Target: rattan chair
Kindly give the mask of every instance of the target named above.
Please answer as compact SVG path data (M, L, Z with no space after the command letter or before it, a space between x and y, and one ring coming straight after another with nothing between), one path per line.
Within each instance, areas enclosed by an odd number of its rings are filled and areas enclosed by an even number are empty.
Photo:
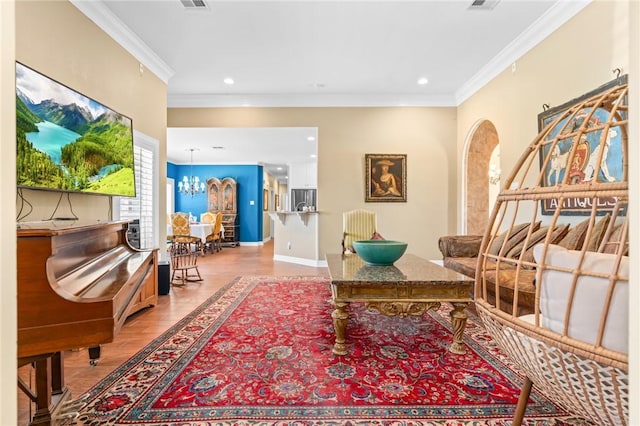
M578 99L542 114L546 124L519 160L499 194L481 245L477 266L475 295L477 309L489 333L526 376L512 424L521 425L532 385L570 412L600 425L626 425L628 421L628 238L628 179L627 84L623 77ZM535 310L529 315L518 315L518 298L523 297L522 278L535 273ZM498 236L510 233L520 223L529 223L524 241L515 256L511 247L509 256ZM554 232L566 224L577 230L571 241L560 246L554 243ZM495 302L507 286L513 293L513 305L508 309ZM508 276L516 279L508 285L504 281ZM580 210L584 216L574 216Z
M367 240L373 237L377 230L376 212L360 209L348 211L343 213L343 234L341 244L343 254L347 252L355 252L353 248L353 242L359 240Z

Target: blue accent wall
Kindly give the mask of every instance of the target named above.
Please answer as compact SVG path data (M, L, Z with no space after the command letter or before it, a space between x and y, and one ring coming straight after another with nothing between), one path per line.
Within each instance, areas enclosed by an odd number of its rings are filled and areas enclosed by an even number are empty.
M167 177L169 177L173 178L177 181L178 179L173 176L178 176L177 168L178 166L177 165L173 163L167 162Z
M187 212L199 218L201 213L207 211L207 194L198 194L192 197L178 192L178 184L186 174L188 177L191 173L204 181L206 186L206 180L215 177L219 179L230 177L237 181L237 201L239 232L239 242L261 242L263 233L263 167L259 165L193 165L193 172L190 165L178 165L171 163L167 163L167 177L175 179L175 212ZM249 205L251 201L255 201L253 205Z

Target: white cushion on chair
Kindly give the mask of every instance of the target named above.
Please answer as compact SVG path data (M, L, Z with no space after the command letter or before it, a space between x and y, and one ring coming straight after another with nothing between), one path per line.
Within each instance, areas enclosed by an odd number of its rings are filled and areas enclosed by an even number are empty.
M590 344L595 344L602 313L604 308L609 284L609 278L584 275L590 273L615 274L616 255L603 253L586 252L584 261L581 267L582 273L578 277L568 330L568 336ZM581 255L580 251L569 250L556 245L549 245L544 262L540 259L545 245L539 243L534 249L534 259L539 263L554 267L568 268L574 272L545 269L542 274L540 298L541 325L558 333L563 334L567 302L574 277ZM615 285L603 336L602 347L628 354L628 281L619 279ZM628 277L629 273L629 258L625 255L621 260L618 275Z

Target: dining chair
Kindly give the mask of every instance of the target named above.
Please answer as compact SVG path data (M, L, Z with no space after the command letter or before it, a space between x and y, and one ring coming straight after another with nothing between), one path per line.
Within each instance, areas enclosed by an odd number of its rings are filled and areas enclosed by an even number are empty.
M171 214L172 235L167 236L167 240L173 243L180 243L195 247L195 251L202 253L203 251L203 247L202 240L195 236L191 235L190 230L189 216L187 213L180 212Z
M170 255L172 275L171 276L171 284L180 286L184 286L187 282L194 281L201 281L203 280L199 272L197 264L198 256L198 252L192 251L189 243L179 242L173 242L169 250ZM176 281L176 274L179 274L178 281Z
M223 215L220 211L216 215L212 233L207 236L204 245L204 251L210 248L212 253L217 251L221 251L222 247L221 243L222 241L222 219Z
M214 224L216 216L217 213L215 213L207 211L207 212L202 213L200 216L200 221L201 223L205 223Z
M343 254L347 252L354 253L353 245L353 241L362 240L368 240L373 237L377 230L377 222L376 213L374 212L362 209L350 210L352 211L343 212L343 226L342 249Z

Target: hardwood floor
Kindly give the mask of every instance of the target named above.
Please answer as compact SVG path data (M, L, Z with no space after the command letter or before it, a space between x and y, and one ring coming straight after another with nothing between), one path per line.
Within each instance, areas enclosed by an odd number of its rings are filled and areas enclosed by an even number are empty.
M159 297L158 305L135 314L127 320L114 342L102 346L101 357L96 366L90 366L87 350L69 351L64 354L65 381L74 398L78 397L179 320L189 313L224 285L238 276L257 275L280 276L289 275L328 276L328 269L304 266L273 260L273 242L269 241L262 246L243 246L232 248L225 248L220 252L201 257L198 262L200 274L203 278L203 282L192 282L182 287L172 286L169 295ZM27 425L34 409L24 394L18 390L18 425ZM30 365L19 369L19 375L26 383L34 383L35 377Z

